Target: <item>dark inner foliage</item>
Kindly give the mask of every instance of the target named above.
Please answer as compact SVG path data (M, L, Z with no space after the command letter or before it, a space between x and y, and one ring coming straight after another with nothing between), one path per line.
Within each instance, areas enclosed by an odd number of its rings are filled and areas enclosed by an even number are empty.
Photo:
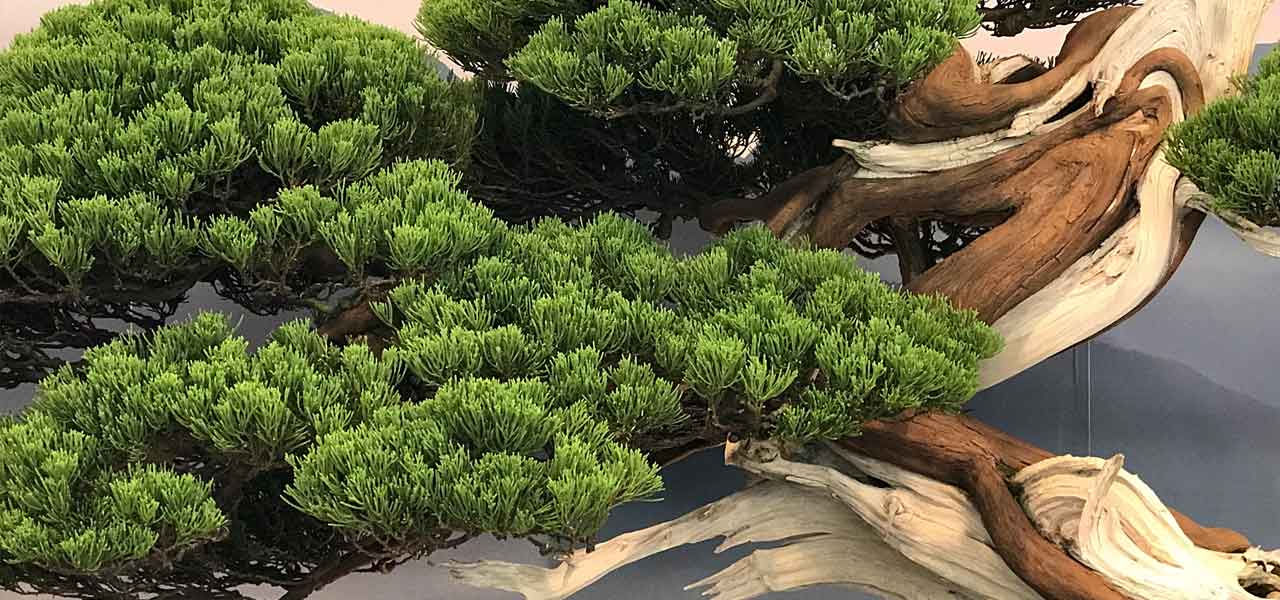
M1013 36L1027 29L1035 29L1057 27L1074 23L1086 14L1111 7L1139 4L1138 0L981 0L979 9L985 27L997 36Z

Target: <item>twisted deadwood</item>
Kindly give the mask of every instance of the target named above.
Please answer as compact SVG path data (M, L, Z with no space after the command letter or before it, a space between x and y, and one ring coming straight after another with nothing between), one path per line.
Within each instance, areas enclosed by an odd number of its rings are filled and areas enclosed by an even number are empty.
M1076 260L1095 249L1132 216L1131 193L1136 180L1144 174L1175 114L1168 92L1162 88L1139 89L1139 84L1156 71L1172 74L1185 112L1194 112L1204 105L1204 94L1194 65L1178 48L1159 48L1144 56L1127 71L1114 97L1096 113L1083 109L1038 137L986 159L961 166L907 177L852 177L848 160L812 170L771 193L785 199L765 220L775 232L786 232L808 209L815 211L810 228L815 243L828 247L845 247L864 227L883 219L923 218L962 222L983 222L1011 214L1003 223L909 283L913 292L945 294L958 305L976 310L982 319L993 322L1066 271ZM1017 110L1046 97L1098 52L1097 40L1105 40L1134 10L1124 7L1089 17L1068 38L1060 64L1039 77L1021 84L981 84L972 59L963 48L908 93L898 106L896 134L907 139L928 142L955 132L982 134L1010 125ZM984 120L980 108L993 107ZM939 125L959 121L963 126Z
M1102 577L1071 558L1062 549L1041 535L1011 493L1005 475L1051 459L1051 454L965 417L939 414L922 414L895 421L878 421L867 424L862 435L840 442L841 447L894 465L965 490L978 510L999 554L1018 575L1046 598L1081 599L1122 599L1126 597L1110 587ZM1186 523L1185 535L1194 537L1205 548L1227 552L1238 552L1248 548L1248 540L1236 532L1203 528L1184 516L1179 523Z
M790 540L784 547L757 550L727 568L686 588L705 587L704 595L723 600L741 600L822 583L844 584L894 599L981 598L1032 600L1055 597L1034 591L1000 559L977 506L963 490L910 470L834 445L810 449L803 462L792 462L771 442L727 443L726 461L763 478L764 482L668 522L616 537L589 551L578 551L553 568L488 561L450 564L452 575L465 584L517 592L530 600L556 600L568 597L619 568L674 547L724 537L716 553L746 544ZM1241 582L1268 578L1280 557L1253 549L1237 552L1215 552L1193 547L1152 492L1134 476L1119 471L1119 462L1056 456L1023 471L1015 478L1024 488L1024 505L1044 531L1088 564L1099 564L1108 585L1146 595L1117 596L1177 600L1245 597ZM1176 569L1196 581L1184 590L1163 562L1172 559ZM1114 547L1125 547L1123 561L1108 557ZM1106 586L1094 594L1075 597L1103 598L1113 592ZM1201 595L1208 589L1235 595Z
M850 156L807 172L758 199L710 206L701 217L714 231L740 220L763 219L779 235L808 231L822 245L842 247L869 224L927 218L998 226L910 282L911 290L944 294L993 322L1006 340L1006 350L982 366L983 384L991 385L1117 323L1147 302L1176 270L1203 218L1196 194L1163 159L1159 146L1165 128L1229 89L1229 76L1243 71L1266 0L1153 0L1137 10L1117 9L1086 19L1069 37L1056 67L1027 79L1031 61L1014 58L979 67L962 51L906 93L893 115L895 142L884 144L837 142ZM758 552L705 582L716 597L741 598L817 583L850 583L896 597L1059 598L1245 598L1253 591L1276 592L1276 557L1254 549L1236 532L1205 528L1162 506L1152 492L1113 462L1055 456L960 416L911 415L897 420L869 423L862 434L799 461L766 444L727 445L727 461L768 479L820 490L862 519L844 529L818 515L833 509L832 500L797 502L788 513L756 510L776 499L798 493L777 483L764 484L690 516L600 545L598 554L576 553L554 571L485 563L455 568L462 580L517 591L533 598L564 598L615 567L676 544L727 534L735 544L755 534L758 518L801 539L780 549ZM909 563L892 582L862 564L863 552L877 565L904 557ZM858 553L836 562L819 554L838 548ZM868 532L880 537L881 545L864 541Z

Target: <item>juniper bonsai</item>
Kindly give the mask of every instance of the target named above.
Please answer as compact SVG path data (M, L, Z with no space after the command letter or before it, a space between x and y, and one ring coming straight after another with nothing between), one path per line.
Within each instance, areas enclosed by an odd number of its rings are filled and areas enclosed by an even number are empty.
M1074 20L1103 2L833 1L610 2L425 0L417 24L428 41L478 76L475 84L445 82L410 38L287 0L105 0L57 12L0 56L0 287L9 331L33 337L124 306L151 303L154 325L193 282L214 281L251 311L307 305L317 319L286 324L257 350L235 335L228 316L212 315L107 340L41 381L33 405L0 426L0 586L20 592L91 598L245 597L244 585L269 585L300 599L355 571L381 571L486 534L525 539L566 562L556 569L483 562L453 568L463 582L562 599L614 568L672 546L725 535L727 544L783 540L704 582L728 599L825 583L849 583L907 597L1198 598L1277 592L1276 558L1231 531L1207 529L1166 507L1116 459L1057 457L958 414L971 395L1122 320L1154 295L1177 267L1204 215L1198 193L1164 157L1165 131L1230 90L1266 0L1159 0L1082 17L1056 59L971 57L956 41L985 23L998 34ZM658 469L695 451L722 444L728 461L768 480L685 517L611 542L594 539L612 507L662 491ZM659 240L665 231L627 218L638 207L697 218L722 237L698 255L677 257ZM892 288L855 266L847 247L862 255L898 254L905 286ZM1172 163L1182 142L1209 139L1192 124L1173 133ZM31 307L53 307L47 319L27 319Z

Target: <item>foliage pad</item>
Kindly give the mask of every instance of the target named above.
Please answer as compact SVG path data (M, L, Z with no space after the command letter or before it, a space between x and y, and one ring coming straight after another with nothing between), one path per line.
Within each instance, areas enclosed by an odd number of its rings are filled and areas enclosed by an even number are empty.
M212 265L244 269L254 251L245 241L256 232L217 219L223 215L245 216L279 190L309 185L326 192L341 189L398 160L435 158L458 164L466 157L476 114L465 88L442 82L431 59L407 36L353 19L320 14L302 0L101 0L86 6L71 6L47 13L34 33L19 36L0 56L0 282L5 288L58 292L121 288L126 294L187 277L200 278ZM271 229L271 215L264 213L254 224Z
M956 38L974 32L980 19L972 0L918 0L891 2L860 0L725 0L652 3L629 0L611 0L602 6L577 0L522 2L514 0L424 0L417 24L426 39L469 69L494 78L505 74L550 92L570 104L590 111L686 109L716 113L738 111L769 86L768 74L774 62L796 76L818 82L836 96L852 94L865 84L903 85L951 54Z
M588 544L614 505L660 492L662 483L644 454L732 434L797 443L855 435L862 422L912 408L954 410L976 390L978 361L997 352L1001 343L990 327L939 299L892 290L840 252L791 247L760 227L736 231L697 256L676 257L637 222L607 213L578 228L553 219L522 226L508 226L454 188L457 177L438 163L403 163L346 191L347 209L325 235L354 268L373 256L406 280L371 307L387 326L373 333L389 341L380 355L361 342L338 348L300 321L283 326L256 352L233 334L225 318L211 314L143 336L131 335L89 351L83 370L64 368L42 382L34 405L0 432L0 517L11 525L0 536L0 555L18 562L18 579L53 576L146 592L163 585L228 588L248 582L300 581L328 555L387 560L416 556L480 533L530 538L553 550ZM208 569L164 570L190 556L223 565L221 580L183 579ZM229 219L227 229L254 228L256 223Z
M1214 198L1213 208L1243 216L1253 222L1265 226L1280 225L1280 53L1273 51L1264 58L1256 75L1240 82L1242 93L1213 101L1198 114L1171 128L1168 161Z

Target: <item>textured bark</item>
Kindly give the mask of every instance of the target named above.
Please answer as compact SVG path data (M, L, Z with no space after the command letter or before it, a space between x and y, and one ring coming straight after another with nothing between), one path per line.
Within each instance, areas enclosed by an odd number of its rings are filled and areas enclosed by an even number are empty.
M991 323L1059 276L1072 264L1112 235L1132 214L1131 190L1150 162L1173 115L1166 93L1161 88L1138 90L1138 85L1153 71L1169 72L1179 82L1184 110L1194 111L1204 104L1203 93L1193 65L1176 49L1160 49L1139 60L1126 74L1116 97L1097 114L1084 112L1046 135L986 160L965 166L909 178L850 179L840 182L818 207L813 223L814 240L822 246L843 246L872 221L884 218L937 218L957 221L988 213L1011 212L1012 216L976 241L908 282L912 291L944 294L958 305L976 310L981 318Z
M704 595L723 600L742 600L818 584L844 584L891 599L982 598L1005 600L1041 600L1049 597L1028 586L996 552L995 541L970 494L950 484L837 445L814 445L792 454L773 442L747 441L726 444L725 460L762 480L746 489L668 522L623 535L565 557L561 564L550 568L493 561L451 564L453 576L467 584L513 591L530 600L565 599L615 570L676 546L724 537L716 552L751 543L784 542L781 547L755 550L728 568L685 588L706 587ZM1122 468L1122 459L1049 457L1011 475L1023 491L1021 504L1044 535L1099 571L1110 587L1125 589L1127 598L1172 600L1245 599L1245 584L1270 582L1280 555L1250 549L1240 553L1220 553L1194 548L1152 491ZM995 448L1006 447L1021 460L1041 453L998 434L987 440ZM1072 597L1107 597L1080 593Z
M1020 110L1045 100L1058 91L1069 78L1092 61L1112 34L1135 9L1128 7L1119 7L1089 15L1069 32L1053 68L1027 82L1011 83L983 81L971 55L961 47L946 61L908 89L896 102L889 121L889 136L897 141L916 143L938 141L991 132L1008 126Z
M982 161L914 176L859 178L847 159L808 171L751 202L721 203L703 212L703 224L720 232L734 220L764 220L777 234L789 233L806 213L813 213L809 229L816 244L826 247L844 247L869 224L886 219L897 231L896 239L904 280L913 291L946 295L961 307L975 309L984 320L993 322L1046 285L1116 232L1133 214L1132 188L1148 167L1174 114L1165 89L1138 87L1153 72L1169 73L1177 83L1183 110L1194 112L1204 104L1204 94L1194 66L1178 49L1164 48L1148 53L1125 73L1114 98L1097 111L1079 111L1047 133ZM936 124L958 119L975 127L969 134L1007 125L1015 112L1056 88L1030 84L1043 81L1055 82L1082 67L1081 51L1068 49L1063 64L1024 84L982 86L955 73L962 63L975 70L972 60L962 49L903 102L919 131L932 131ZM919 219L939 219L959 223L1000 223L991 231L936 265L927 265L904 235L906 224ZM1083 42L1104 39L1133 11L1125 6L1082 22L1069 47L1079 48ZM982 102L992 103L993 121L979 124L975 115ZM926 89L952 101L930 104L921 99Z
M966 491L981 515L996 550L1012 570L1045 598L1067 600L1124 600L1125 596L1110 587L1104 579L1069 556L1064 550L1041 535L1012 494L1003 474L1015 472L1016 467L1008 463L999 451L1000 446L1015 444L1011 439L1002 444L990 444L962 418L933 414L927 414L895 422L876 422L868 424L861 436L842 441L843 447L961 488ZM1022 447L1020 453L1038 454L1035 449Z
M319 325L318 332L322 335L337 343L343 343L350 337L357 337L366 334L381 324L378 317L374 314L367 301L361 301L333 315Z
M909 286L916 278L931 267L932 263L925 246L920 237L920 220L911 218L896 217L888 219L889 230L892 236L899 265L900 274L902 283Z

